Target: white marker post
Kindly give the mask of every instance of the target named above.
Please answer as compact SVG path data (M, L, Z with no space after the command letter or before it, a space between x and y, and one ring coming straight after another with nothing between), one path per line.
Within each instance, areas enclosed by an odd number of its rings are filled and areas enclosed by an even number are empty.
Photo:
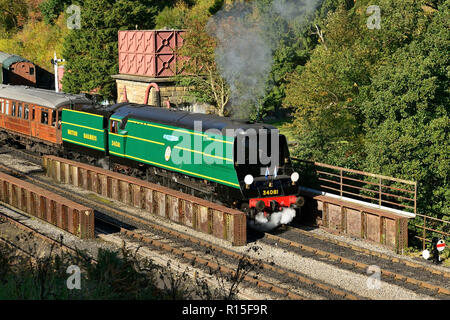
M440 252L441 252L445 249L446 245L444 239L443 241L442 239L438 241L436 245L437 250Z
M59 85L58 68L58 63L65 61L64 59L57 59L56 52L54 52L54 59L51 60L51 62L54 66L55 76L55 92L59 92Z

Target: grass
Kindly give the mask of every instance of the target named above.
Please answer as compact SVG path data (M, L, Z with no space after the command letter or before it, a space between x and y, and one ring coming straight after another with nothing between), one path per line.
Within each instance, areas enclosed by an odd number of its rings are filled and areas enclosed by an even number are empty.
M172 300L199 299L203 300L228 299L237 299L240 284L247 274L258 270L258 265L246 258L237 261L236 273L235 277L226 277L219 273L215 274L217 285L212 288L205 279L198 277L191 279L192 270L186 270L182 272L173 272L170 262L163 268L154 264L148 259L138 258L139 249L131 251L123 247L117 252L101 249L99 251L96 264L85 252L79 251L74 256L64 252L56 254L53 245L48 255L33 260L28 256L21 254L12 246L0 243L0 300L70 300L75 299L92 300ZM69 267L80 270L79 283L81 287L69 289L68 283L77 284L74 274ZM36 248L30 248L36 258ZM33 241L30 234L29 243Z

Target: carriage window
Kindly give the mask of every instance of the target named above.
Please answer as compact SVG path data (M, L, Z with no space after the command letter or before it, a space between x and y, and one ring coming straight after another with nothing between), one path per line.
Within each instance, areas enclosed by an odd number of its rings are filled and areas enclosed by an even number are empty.
M62 112L62 110L59 110L58 113L58 129L62 128L61 127Z
M27 120L29 119L29 105L27 104L25 104L24 111L24 119Z
M32 107L32 113L31 120L33 120L34 122L35 118L35 109L36 108Z
M12 103L12 111L11 115L14 116L16 115L16 103L14 100Z
M2 99L0 99L1 111L0 109L1 113L4 113L4 100Z
M116 133L117 135L118 131L118 121L111 121L111 128L110 132L112 133Z
M34 75L34 68L30 67L29 72L29 73L31 76Z
M22 103L18 103L18 112L17 117L22 118Z
M9 102L10 104L9 100L6 100L6 103L5 114L9 114Z
M48 125L49 121L48 123L48 113L47 111L43 111L42 109L41 114L41 123L47 125Z
M56 125L56 110L53 110L52 113L52 126L55 127Z

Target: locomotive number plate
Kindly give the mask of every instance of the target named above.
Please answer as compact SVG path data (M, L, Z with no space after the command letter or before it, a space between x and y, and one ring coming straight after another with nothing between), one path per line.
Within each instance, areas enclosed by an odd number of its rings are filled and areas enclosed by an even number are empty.
M263 196L268 196L279 195L280 193L279 189L265 189L267 190L263 190L262 193Z

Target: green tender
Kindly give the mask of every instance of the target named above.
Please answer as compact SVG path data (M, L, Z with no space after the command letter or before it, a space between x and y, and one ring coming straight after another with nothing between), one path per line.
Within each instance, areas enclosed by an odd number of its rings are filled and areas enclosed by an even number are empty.
M233 162L233 149L234 139L220 134L208 134L191 130L134 119L128 119L126 127L117 134L109 132L109 140L107 135L108 131L103 128L103 116L72 110L64 109L62 117L62 139L67 142L102 151L108 150L111 155L129 159L203 179L240 189L239 183ZM121 120L113 115L111 119Z
M94 149L104 151L107 143L107 131L103 127L103 116L88 113L74 110L63 109L62 118L62 140L67 142Z
M208 134L191 130L134 119L128 119L126 127L117 134L110 134L109 145L110 154L157 166L162 168L179 172L187 175L212 181L239 189L239 183L233 162L233 138L224 136L220 134Z

